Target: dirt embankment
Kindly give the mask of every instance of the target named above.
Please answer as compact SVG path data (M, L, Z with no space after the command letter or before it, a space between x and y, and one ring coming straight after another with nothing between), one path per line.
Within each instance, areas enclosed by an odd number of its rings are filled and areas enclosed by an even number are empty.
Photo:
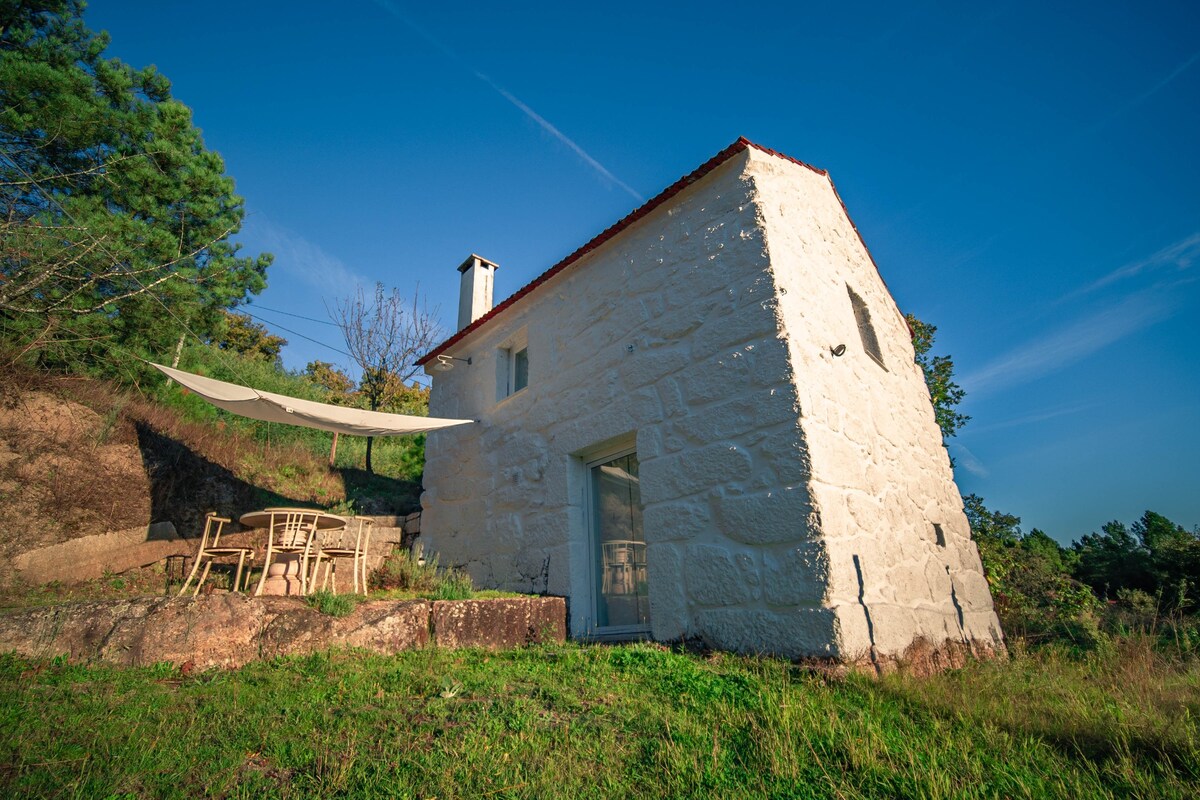
M170 521L182 536L198 536L205 513L212 510L228 516L266 505L311 504L327 507L346 500L343 474L329 468L314 453L295 446L269 447L222 425L187 422L179 413L96 380L45 374L10 366L0 369L0 587L12 581L11 561L17 554L87 536Z

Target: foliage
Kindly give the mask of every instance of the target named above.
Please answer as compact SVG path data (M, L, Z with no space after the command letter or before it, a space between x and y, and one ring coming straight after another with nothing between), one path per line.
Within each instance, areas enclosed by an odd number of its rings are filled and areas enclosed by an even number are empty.
M1028 534L1021 532L1020 517L988 509L978 495L964 497L965 511L977 544L1001 624L1007 635L1037 641L1064 639L1084 648L1094 647L1099 641L1099 603L1088 587L1073 579L1070 569L1073 559L1070 553L1043 532L1035 529Z
M305 597L306 604L320 612L335 617L345 617L353 613L357 605L357 599L354 595L342 594L335 594L326 590L318 590Z
M1129 527L1115 521L1104 525L1101 534L1088 534L1066 549L1039 529L1023 534L1018 516L988 509L977 495L964 496L964 505L1005 634L1035 643L1058 640L1087 649L1105 646L1108 636L1133 631L1169 633L1177 646L1192 649L1191 637L1200 625L1187 616L1195 613L1200 577L1200 532L1191 532L1150 510Z
M426 556L419 549L413 550L402 548L394 551L386 557L380 567L373 574L369 584L382 592L408 592L438 600L470 599L476 592L470 577L460 570L439 566L437 553L432 553Z
M314 360L305 366L304 376L313 383L325 389L329 395L328 402L341 405L348 403L354 384L351 378L331 363L318 360Z
M358 652L321 653L254 664L235 671L190 672L166 665L129 669L0 656L0 738L6 750L0 789L6 796L154 796L654 798L771 797L775 798L1194 797L1200 790L1200 677L1195 663L1168 659L1133 638L1106 652L1078 658L1056 648L1014 652L1012 660L973 664L933 678L832 676L774 659L674 651L655 645L549 645L505 652L417 649L386 657Z
M288 343L286 339L270 333L264 325L254 322L248 315L227 312L223 312L224 326L214 341L222 350L230 350L246 357L263 360L278 364L282 347Z
M1200 597L1200 530L1189 531L1159 514L1149 510L1128 528L1121 522L1113 521L1103 525L1101 532L1084 535L1072 548L1077 561L1076 574L1102 597L1116 597L1121 591L1136 591L1159 597L1167 610L1196 611Z
M239 230L245 210L219 155L206 149L188 108L171 97L169 82L152 67L138 70L104 55L109 36L91 31L82 22L82 0L31 0L0 4L0 248L0 329L45 365L102 372L136 382L145 369L123 351L162 358L188 330L209 339L223 327L222 312L263 289L270 256L241 257L229 237Z
M950 356L931 356L930 352L933 346L937 329L934 325L922 321L909 313L905 317L911 333L916 362L922 369L935 411L935 417L945 439L953 436L971 418L955 410L965 397L965 391L953 380L954 366Z
M406 388L404 383L416 374L418 359L442 338L441 328L436 319L436 311L431 312L420 303L419 292L415 292L410 307L394 287L390 294L385 293L383 283L377 283L372 300L368 300L360 287L355 295L338 301L330 316L342 331L348 351L362 371L359 393L369 410L379 410L396 402ZM373 472L372 456L373 438L368 436L366 451L366 470Z

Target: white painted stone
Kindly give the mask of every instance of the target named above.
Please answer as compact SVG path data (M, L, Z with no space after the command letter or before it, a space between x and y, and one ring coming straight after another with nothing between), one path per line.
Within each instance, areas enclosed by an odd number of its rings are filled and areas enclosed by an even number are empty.
M755 598L758 593L758 573L752 559L745 553L733 553L725 547L698 544L686 547L684 570L689 598L698 605L725 606L742 604Z
M792 546L779 555L767 556L764 572L764 594L766 602L772 606L815 605L824 601L828 582L829 563L823 548L819 542L810 542L797 546Z
M600 452L637 443L653 637L665 640L694 635L729 650L843 658L899 654L917 637L999 643L1001 634L905 324L826 176L783 158L750 149L740 152L468 334L446 352L473 362L433 376L431 415L476 419L478 424L432 432L427 439L422 536L445 563L464 564L482 585L561 593L570 597L572 631L585 636L593 617L594 546L589 539L585 463ZM518 340L528 342L530 385L513 396L497 399L496 379L501 349ZM847 287L867 305L882 353L883 368L864 352ZM932 524L942 525L946 547L933 543Z
M748 544L774 544L805 541L811 536L812 508L806 487L786 487L778 490L742 497L723 497L716 502L717 528L731 539Z
M711 514L707 504L690 500L683 502L659 503L645 508L643 514L644 535L649 544L663 542L689 540L713 530Z

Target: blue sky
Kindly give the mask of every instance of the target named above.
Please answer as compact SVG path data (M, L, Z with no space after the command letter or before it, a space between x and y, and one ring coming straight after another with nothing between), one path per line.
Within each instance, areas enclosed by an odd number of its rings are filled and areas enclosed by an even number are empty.
M439 4L349 0L345 3L95 0L85 19L112 34L111 53L136 66L158 65L236 179L249 213L241 239L249 252L275 252L268 288L250 310L290 341L284 363L298 370L315 357L347 366L348 358L301 336L342 347L336 328L281 313L327 320L326 303L377 280L410 294L416 285L449 327L457 311L457 265L472 251L498 262L497 295L506 296L741 135L830 171L901 309L939 326L937 352L953 356L972 420L952 443L960 488L1065 541L1151 508L1191 528L1200 521L1200 8L1194 2L777 4L768 3Z

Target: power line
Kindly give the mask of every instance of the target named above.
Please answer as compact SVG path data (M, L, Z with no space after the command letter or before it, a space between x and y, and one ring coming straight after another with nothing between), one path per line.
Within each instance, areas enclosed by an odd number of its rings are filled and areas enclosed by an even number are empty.
M338 327L336 323L326 320L322 320L266 307L257 304L252 307L260 310L264 310L269 312L282 314L312 322ZM244 313L235 309L235 313Z
M344 355L353 359L353 356L347 352L323 342L287 328L274 322L260 317L245 310L238 313L245 313L246 315L265 323L275 326L279 329Z

